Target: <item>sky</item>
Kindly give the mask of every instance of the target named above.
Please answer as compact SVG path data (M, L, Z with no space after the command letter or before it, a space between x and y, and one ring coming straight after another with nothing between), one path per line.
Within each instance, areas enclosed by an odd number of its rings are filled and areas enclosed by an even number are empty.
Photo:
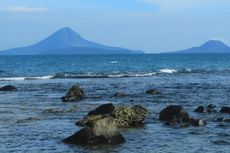
M189 48L193 46L198 46L209 40L220 40L230 46L230 0L0 0L0 50L17 47L27 46L36 43L61 28L66 27L70 27L84 38L99 43L112 46L116 46L134 49L142 50L148 53L155 53L169 51L174 51Z

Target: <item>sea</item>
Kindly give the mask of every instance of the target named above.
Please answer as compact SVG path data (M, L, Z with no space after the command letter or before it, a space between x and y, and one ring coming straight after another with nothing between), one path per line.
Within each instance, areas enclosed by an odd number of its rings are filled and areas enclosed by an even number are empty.
M230 114L224 114L218 113L222 106L230 106L230 54L146 54L144 55L99 55L37 56L0 56L0 87L6 85L12 85L17 87L18 91L8 92L0 92L0 153L14 152L19 153L64 153L62 152L74 153L78 152L85 153L91 152L96 153L122 152L127 153L202 153L206 152L213 153L230 153L230 122L217 122L216 119L224 116L230 119ZM127 141L123 144L112 146L107 145L93 146L83 146L64 144L62 140L78 131L81 127L76 126L75 122L84 117L88 112L105 103L113 103L116 105L125 105L130 106L137 105L141 105L149 110L149 114L144 127L119 129ZM200 127L188 127L168 126L158 120L159 112L166 107L173 104L182 106L192 117L202 119L207 121L207 125ZM76 84L82 87L87 97L83 101L63 103L60 98L65 95L68 90L71 86ZM200 114L192 111L200 105L206 106L210 104L216 104L217 113L206 113ZM158 89L162 94L154 95L148 95L144 92L149 89ZM122 92L128 95L124 97L114 97L115 92Z

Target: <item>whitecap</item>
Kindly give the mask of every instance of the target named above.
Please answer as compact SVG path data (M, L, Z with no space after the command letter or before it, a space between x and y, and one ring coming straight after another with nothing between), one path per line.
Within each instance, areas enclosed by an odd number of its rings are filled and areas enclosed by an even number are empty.
M112 61L108 63L112 64L116 64L120 62L118 61Z
M34 77L14 77L0 78L0 81L15 81L30 80L42 80L51 79L55 76L51 75L46 75L48 76Z
M170 73L168 74L176 73L178 71L174 69L160 69L160 72L163 73Z

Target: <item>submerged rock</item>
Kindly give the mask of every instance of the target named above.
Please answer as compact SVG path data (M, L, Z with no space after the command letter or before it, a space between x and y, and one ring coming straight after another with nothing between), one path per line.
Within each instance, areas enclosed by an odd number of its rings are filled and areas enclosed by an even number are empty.
M135 127L142 126L144 123L144 121L147 116L148 112L146 109L139 105L136 105L132 107L128 106L115 106L111 103L107 103L109 104L104 104L100 106L94 110L88 113L88 115L84 118L76 123L76 125L84 126L85 125L89 124L93 121L104 117L107 116L113 117L116 125L118 127Z
M190 118L189 121L190 125L195 126L205 126L207 124L206 121L200 119L196 119Z
M7 85L2 87L1 86L0 91L16 91L17 89L17 88L11 85Z
M75 85L71 87L67 93L66 96L65 96L61 98L63 102L78 101L84 99L85 97L84 91L79 87L81 86Z
M112 96L119 97L123 97L127 96L125 93L121 92L117 92Z
M213 113L217 112L216 107L215 105L211 104L209 105L205 108L204 106L200 106L195 109L194 112L203 113L208 112L209 113Z
M109 144L112 145L123 143L125 142L125 138L122 135L118 130L114 121L114 118L110 117L107 117L92 121L89 125L88 123L89 128L84 128L77 132L71 136L63 140L63 142L73 144L93 145Z
M196 112L201 113L205 113L206 111L205 107L204 106L200 106L198 107L193 111Z
M230 107L222 107L220 111L220 113L230 113Z
M230 118L222 117L218 118L215 120L218 122L230 122Z
M144 92L147 94L152 95L161 94L161 92L155 89L150 89Z
M206 107L207 111L207 112L212 113L216 113L217 112L216 107L216 106L217 105L211 104Z
M189 120L189 116L188 112L185 111L182 106L176 105L171 105L165 108L161 111L159 116L159 120L167 122L175 123L179 123L188 122Z

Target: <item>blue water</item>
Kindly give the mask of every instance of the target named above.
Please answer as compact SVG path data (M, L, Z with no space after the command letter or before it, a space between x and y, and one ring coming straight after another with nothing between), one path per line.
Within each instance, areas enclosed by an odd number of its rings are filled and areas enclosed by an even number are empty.
M225 123L215 122L215 119L222 116L229 117L229 115L217 113L213 114L199 114L192 112L196 107L200 105L216 104L218 110L223 106L229 106L230 88L230 54L195 54L191 55L161 54L154 55L97 55L65 56L0 56L0 86L10 84L15 86L19 89L14 92L0 92L0 152L115 152L225 152L229 152L230 142L230 123ZM150 112L145 128L131 129L120 129L126 139L127 143L117 146L110 146L88 147L62 144L61 140L75 132L81 127L76 127L74 123L85 115L90 111L101 104L111 102L116 104L133 105L140 104L147 108ZM204 127L194 127L182 128L168 127L158 121L158 117L160 110L171 104L178 104L183 106L189 113L192 117L205 119L209 123ZM69 87L75 84L79 84L84 90L88 98L82 101L75 103L64 103L59 99L65 94ZM154 96L145 94L145 90L152 88L160 90L163 94ZM129 95L126 97L114 97L113 94L117 92L124 92ZM57 113L46 111L51 109Z

